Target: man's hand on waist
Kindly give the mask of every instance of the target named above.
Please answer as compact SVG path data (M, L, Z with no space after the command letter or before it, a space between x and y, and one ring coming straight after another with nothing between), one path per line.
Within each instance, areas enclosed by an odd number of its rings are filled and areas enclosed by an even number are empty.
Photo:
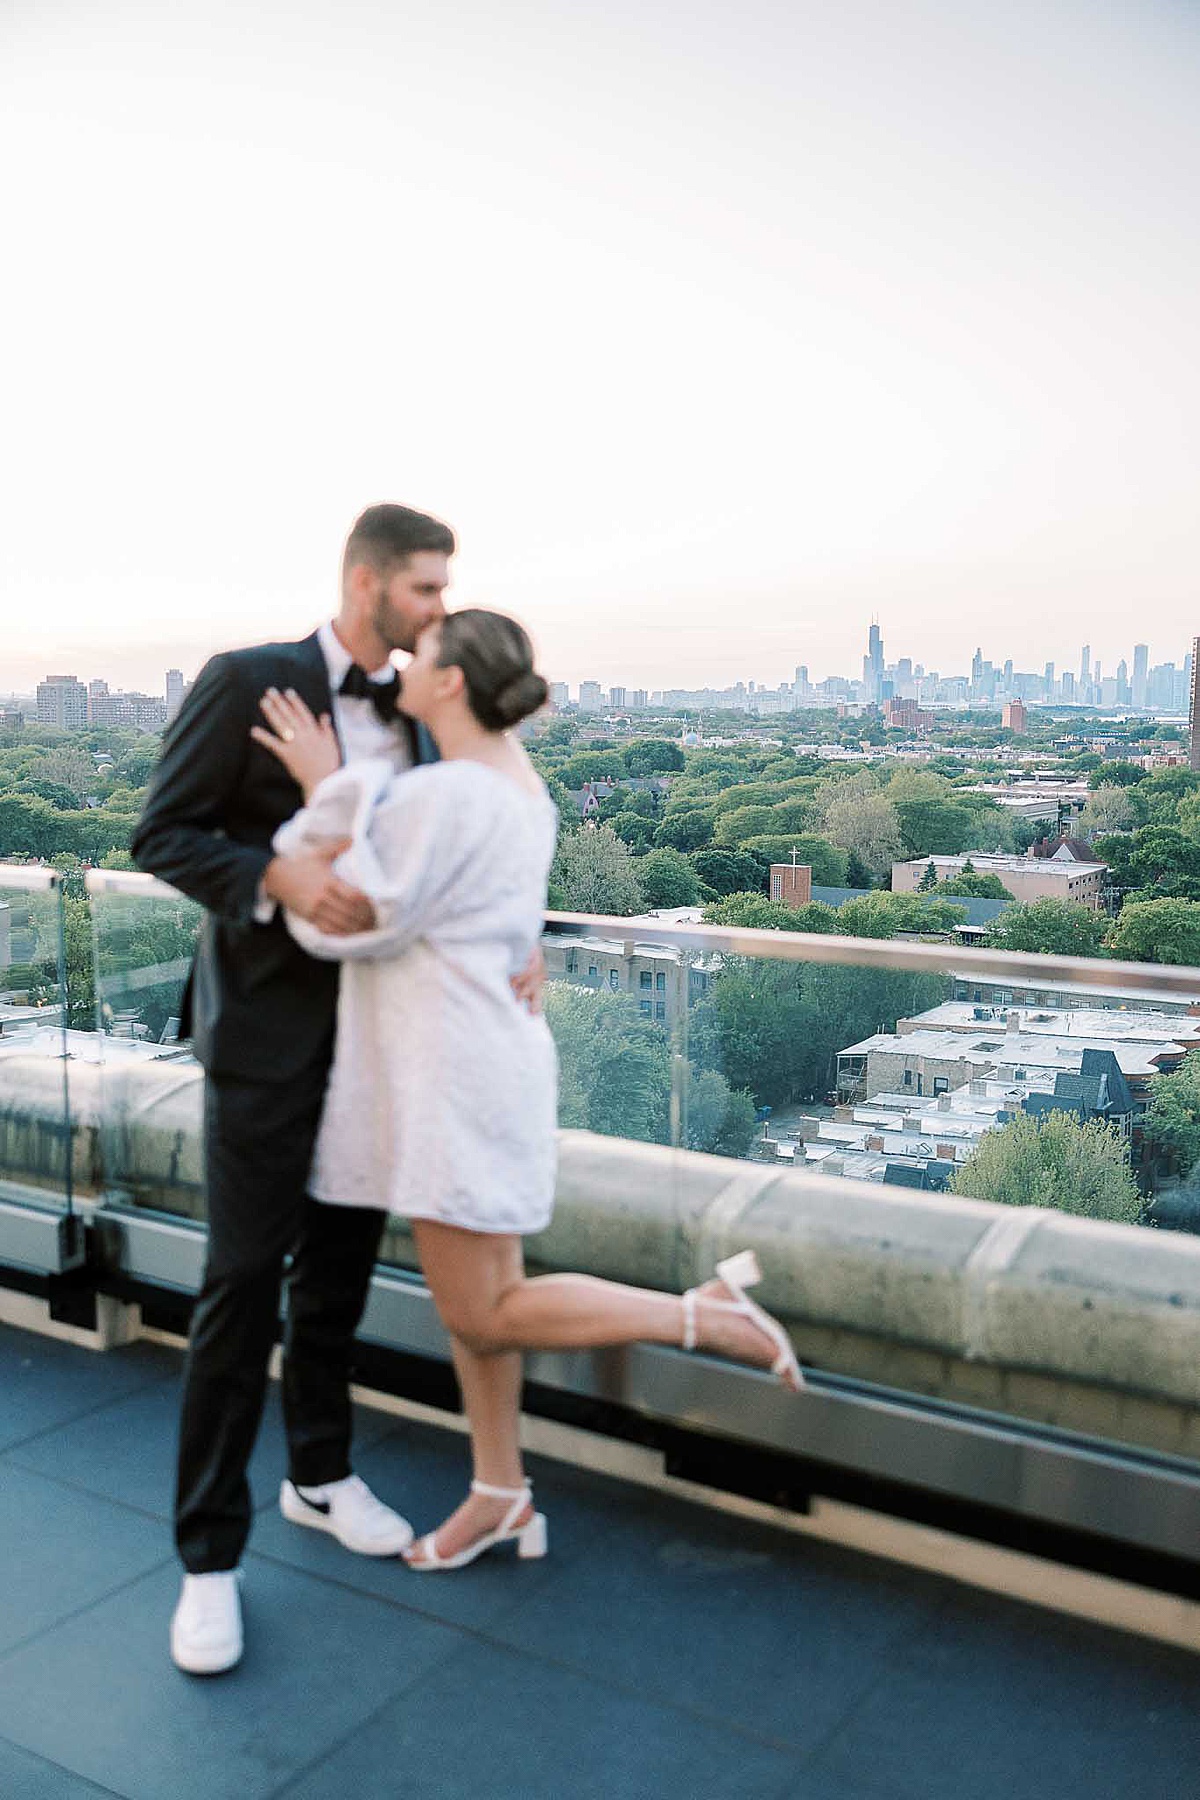
M276 858L268 865L263 878L263 892L273 900L289 909L327 935L346 936L372 929L376 922L374 907L366 895L334 874L332 864L349 847L350 839L343 839L310 851Z

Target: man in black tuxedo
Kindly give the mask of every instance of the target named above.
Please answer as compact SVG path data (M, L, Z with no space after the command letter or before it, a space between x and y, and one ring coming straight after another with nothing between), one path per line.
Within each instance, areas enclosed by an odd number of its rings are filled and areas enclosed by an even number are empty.
M189 1673L217 1673L236 1664L243 1648L237 1569L252 1518L247 1469L264 1402L286 1258L290 1253L282 1389L290 1461L280 1503L287 1518L327 1531L361 1554L396 1555L412 1540L408 1523L376 1498L350 1467L349 1359L386 1215L376 1208L323 1207L306 1196L306 1183L333 1047L339 969L303 953L285 929L284 907L337 934L371 926L371 902L332 873L339 846L292 858L273 856L272 835L302 804L301 792L276 758L250 738L266 689L293 689L317 715L331 714L346 761L381 754L402 768L437 758L429 735L398 711L393 649L411 651L422 627L441 616L455 536L441 521L387 504L364 512L346 542L339 616L306 639L220 654L204 667L168 731L132 847L138 864L205 907L200 941L184 1002L184 1021L206 1074L204 1129L209 1227L207 1266L193 1318L183 1397L176 1506L176 1540L186 1574L171 1633L172 1656Z

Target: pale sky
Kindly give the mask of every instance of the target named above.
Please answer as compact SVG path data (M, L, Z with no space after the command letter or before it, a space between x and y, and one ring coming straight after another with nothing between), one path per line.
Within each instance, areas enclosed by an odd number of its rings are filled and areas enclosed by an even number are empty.
M654 686L856 672L874 614L888 654L962 672L977 642L992 659L1076 667L1085 640L1111 673L1136 638L1177 662L1200 625L1200 201L1200 8L1188 0L604 0L170 0L3 0L0 6L0 596L0 692L64 670L158 691L168 663L191 673L213 648L309 630L333 605L342 538L361 506L389 498L438 512L461 534L453 601L514 611L534 631L549 678Z

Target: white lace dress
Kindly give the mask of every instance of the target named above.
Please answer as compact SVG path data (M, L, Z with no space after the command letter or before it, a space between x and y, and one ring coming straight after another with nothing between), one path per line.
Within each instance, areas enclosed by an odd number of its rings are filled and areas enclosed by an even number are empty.
M341 769L319 785L307 806L277 832L273 847L284 855L336 837L353 838L335 870L375 901L377 927L354 937L330 937L290 914L288 929L310 955L342 962L335 1052L310 1183L312 1196L327 1203L372 1207L485 1232L531 1233L545 1228L551 1215L555 1175L557 1062L548 1026L516 1000L509 980L525 966L540 936L558 815L548 795L529 793L482 763L452 759L396 775L390 763L366 761Z

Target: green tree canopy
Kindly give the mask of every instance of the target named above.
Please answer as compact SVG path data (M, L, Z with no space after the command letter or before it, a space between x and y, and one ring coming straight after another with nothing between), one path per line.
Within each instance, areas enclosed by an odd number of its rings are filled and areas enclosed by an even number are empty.
M610 826L600 826L593 829L583 828L565 837L560 844L551 873L551 883L562 896L565 910L609 915L626 916L644 910L644 900L637 873L638 866L629 849Z
M987 942L990 946L1007 950L1093 957L1101 953L1107 921L1103 915L1077 903L1053 898L1042 898L1030 903L1010 905L996 920L989 930Z
M690 859L677 850L666 848L653 849L637 863L636 874L646 905L657 908L696 906L700 897L699 877Z
M622 752L614 749L609 751L591 750L577 752L560 765L557 771L558 778L568 790L579 791L586 783L607 780L619 782L626 773Z
M798 863L812 868L812 884L826 886L845 886L849 859L847 853L824 838L806 834L797 834L793 836L768 835L749 837L740 848L754 856L763 864L774 863L791 864L793 849Z
M738 892L753 892L762 875L761 866L753 855L744 851L710 847L693 850L689 859L700 880L719 895L726 895Z
M1141 1122L1144 1137L1161 1149L1172 1153L1181 1174L1187 1175L1200 1158L1200 1052L1191 1051L1175 1071L1153 1077L1150 1083L1150 1100Z
M653 839L657 846L686 852L696 850L710 843L714 833L714 817L711 810L696 808L668 813L658 824Z
M682 771L685 765L684 753L677 744L657 739L639 739L625 747L624 756L626 770L632 776L645 776L663 773Z
M981 1138L977 1147L953 1178L954 1193L1013 1206L1044 1206L1092 1218L1135 1223L1141 1218L1142 1202L1130 1170L1126 1146L1116 1130L1100 1121L1080 1122L1068 1114L1053 1112L1041 1119L1023 1113Z
M1109 939L1110 950L1118 959L1195 966L1200 964L1200 903L1183 899L1165 898L1128 902L1122 910Z

